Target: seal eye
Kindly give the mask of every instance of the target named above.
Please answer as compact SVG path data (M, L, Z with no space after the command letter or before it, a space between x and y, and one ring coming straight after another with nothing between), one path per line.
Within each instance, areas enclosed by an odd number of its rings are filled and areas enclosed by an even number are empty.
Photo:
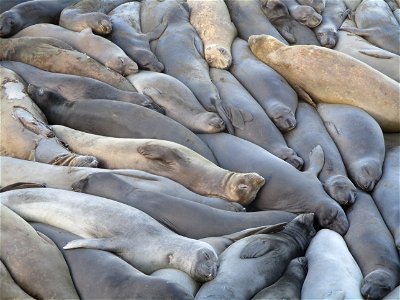
M248 188L248 186L244 184L239 184L238 188L241 190L247 190Z
M221 48L219 48L220 53L222 54L226 54L227 51L225 49Z

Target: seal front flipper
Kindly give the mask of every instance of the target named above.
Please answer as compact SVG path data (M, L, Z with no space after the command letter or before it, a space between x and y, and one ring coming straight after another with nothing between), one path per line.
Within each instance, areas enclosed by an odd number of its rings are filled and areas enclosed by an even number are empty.
M318 145L312 149L309 155L310 164L308 168L308 169L304 171L307 172L317 177L324 165L324 153L322 147Z
M3 187L3 188L0 189L0 193L13 190L31 188L43 188L47 186L44 184L37 183L23 182L17 182Z
M343 26L339 29L345 31L361 36L366 36L370 35L373 30L374 29L363 29L347 26Z
M271 246L270 240L266 237L261 237L251 242L243 248L240 254L240 258L244 259L251 258L256 258L264 255L271 251L275 250L276 249Z
M172 148L159 145L149 142L142 145L137 148L138 153L145 157L145 158L153 160L157 160L167 165L172 165L178 161L181 163L185 163L185 162L189 163L188 159L184 156L177 150Z
M392 53L382 49L362 49L358 51L358 52L365 55L377 58L386 59L390 59L396 57L396 55Z
M62 249L69 250L67 249L85 248L103 250L107 251L111 251L111 252L116 250L115 243L115 239L111 238L101 238L97 239L81 239L73 240L67 243Z
M314 107L316 107L316 104L311 97L304 89L297 85L294 85L293 88L296 92L300 98L301 98L308 103Z
M153 31L145 34L146 39L150 42L159 38L164 32L168 25L168 21L163 18L162 22L158 25L157 25Z
M231 115L231 113L229 107L224 104L223 104L221 99L214 99L215 98L211 99L211 101L213 104L218 114L225 123L227 130L230 134L234 134L235 131L230 119Z
M293 44L297 42L297 41L292 31L292 28L287 24L285 24L281 29L280 33L281 33L284 38L291 44Z

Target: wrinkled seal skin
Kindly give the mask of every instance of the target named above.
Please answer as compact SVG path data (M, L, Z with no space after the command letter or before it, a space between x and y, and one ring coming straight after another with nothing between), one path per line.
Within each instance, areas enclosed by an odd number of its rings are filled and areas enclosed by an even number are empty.
M89 101L84 100L71 102L67 100L58 94L50 90L29 85L28 92L45 114L51 124L62 125L78 130L105 136L125 138L146 138L167 140L178 143L191 149L215 163L215 159L209 148L190 131L180 124L171 119L153 111L134 104L102 99L93 99Z
M113 43L102 37L92 33L91 29L85 29L78 33L53 24L36 24L24 29L12 37L22 37L26 36L31 37L46 37L55 38L63 41L82 53L85 53L107 67L125 76L138 72L138 65L133 61L124 53L122 49L117 46Z
M27 64L18 62L4 61L0 61L0 65L12 70L21 76L27 83L44 87L56 92L70 101L73 101L81 99L97 99L102 98L126 102L143 106L164 114L164 110L150 98L139 93L121 90L114 87L104 82L91 78L80 76L67 74L47 72Z
M270 286L262 290L255 295L252 299L256 300L267 299L286 299L291 300L300 299L301 292L303 283L305 279L307 272L307 257L299 257L292 260L287 267L286 271L279 280Z
M334 48L338 40L337 33L338 30L342 25L347 16L350 12L350 10L346 8L346 6L343 0L326 0L326 5L325 9L322 14L322 22L316 27L314 29L316 36L322 46L329 48Z
M314 214L305 214L297 217L287 225L281 232L268 234L257 234L241 239L230 246L220 255L220 265L215 279L204 284L196 295L196 299L249 299L263 288L272 284L280 278L292 259L303 255L310 241L315 234L315 230L313 226Z
M24 28L39 23L49 23L58 24L61 11L67 6L77 2L79 0L60 0L56 1L50 0L37 0L35 1L29 1L19 4L4 12L0 16L0 37L8 37L13 35ZM3 7L3 0L0 6Z
M350 227L347 233L344 237L350 251L360 267L363 274L364 278L361 284L361 293L365 299L381 299L396 287L400 281L400 265L399 254L394 243L393 238L379 212L373 200L370 195L358 190L358 198L355 204L346 211L350 223Z
M256 57L277 71L294 87L301 97L310 102L345 104L356 106L364 110L374 117L385 132L400 132L400 119L398 113L400 109L400 92L397 82L393 80L367 65L345 54L327 48L307 45L286 46L271 36L260 35L262 36L252 36L249 40L250 48ZM350 86L347 82L355 83ZM314 72L309 72L311 67ZM354 82L354 78L360 78Z
M263 109L232 74L228 71L211 68L210 75L214 83L218 89L222 100L230 106L236 107L240 114L232 116L232 122L235 128L235 135L256 144L297 168L298 170L303 166L303 161L292 149L288 147L282 135L269 118Z
M272 69L261 62L252 54L246 42L237 38L233 44L232 50L233 54L233 64L230 71L241 83L257 101L277 127L283 132L293 129L296 125L295 113L297 106L297 94L289 85L284 78Z
M30 37L19 37L21 38L0 39L0 60L11 60L29 64L46 71L76 75L79 75L96 79L107 83L117 88L129 91L135 91L131 84L120 74L109 69L92 58L83 53L77 51L67 44L57 39L52 38Z
M318 104L318 111L324 123L327 130L336 144L341 155L350 177L361 189L369 192L373 190L375 185L381 177L382 173L382 169L385 153L385 147L383 134L381 129L374 119L361 109L349 105L329 104Z
M53 242L44 236L37 233L30 225L14 212L5 206L1 205L0 209L1 237L1 247L0 258L17 284L26 292L31 296L37 299L79 299L73 283L67 266L62 255Z
M115 255L109 252L95 249L76 249L64 250L63 247L68 243L81 237L66 231L52 226L39 223L30 224L38 231L45 235L53 241L62 253L70 269L77 290L83 299L162 299L194 299L177 285L173 283L146 275Z
M301 299L363 299L360 292L360 287L363 276L360 269L349 250L343 237L330 230L323 229L318 232L311 242L306 252L306 256L308 260L308 272L301 291Z
M268 152L262 148L256 145L231 135L222 133L214 134L202 134L198 136L206 142L213 152L217 159L220 166L227 169L238 172L256 172L266 179L266 183L260 190L256 198L252 203L252 207L259 210L283 210L294 213L307 213L311 212L316 214L316 219L320 226L334 230L343 235L348 230L348 222L344 212L337 202L327 195L317 177L316 170L308 170L308 172L301 172ZM311 161L319 164L322 169L323 158L320 154Z
M231 21L230 15L225 3L224 0L199 1L193 0L188 0L187 2L190 8L190 22L197 32L202 40L204 47L204 57L210 67L214 68L225 69L229 68L232 62L231 47L233 40L237 35L237 31L235 25Z
M0 66L0 73L1 83L0 87L1 101L0 111L1 113L1 131L0 154L27 160L33 160L41 162L60 165L93 167L97 166L97 160L92 156L87 156L77 155L65 148L55 136L52 130L48 127L46 118L41 111L28 95L25 89L25 84L21 78L14 72Z
M159 38L166 28L166 22L163 22L151 32L144 34L142 33L140 25L140 8L141 4L137 2L129 2L121 5L112 10L109 14L113 29L111 33L107 37L113 42L122 48L128 56L132 58L137 63L141 69L157 72L161 72L164 70L164 66L153 53L150 48L150 42Z
M206 196L217 197L247 205L254 199L258 191L265 181L262 177L255 173L248 173L244 174L231 172L223 169L188 148L178 144L162 140L146 139L129 139L106 137L91 134L75 130L62 126L53 126L56 135L73 150L79 153L94 154L100 160L100 166L110 169L135 169L166 177L179 183L196 193Z
M227 6L232 20L237 29L240 38L247 41L251 35L260 34L268 34L274 36L282 42L287 44L287 42L280 34L276 29L269 21L262 12L258 0L230 0L225 2Z
M35 299L33 298L29 295L22 289L18 285L11 276L9 272L6 267L0 259L0 295L1 299L10 299L23 300L26 299L31 300Z
M317 13L322 14L326 7L326 1L328 0L296 0L299 4L312 7Z
M165 109L166 116L171 118L180 123L195 133L213 133L225 130L225 124L221 118L216 113L206 111L193 94L183 83L173 77L166 74L146 71L141 71L140 73L127 77L138 91L147 95L159 105Z
M354 185L347 176L346 170L340 153L325 127L323 122L317 111L307 103L300 102L297 109L296 118L298 121L296 128L284 135L289 146L294 149L305 161L304 167L307 169L310 164L308 157L309 153L315 146L320 145L324 152L325 156L324 165L318 177L323 185L326 192L341 205L351 205L356 199L356 189Z
M289 11L291 16L297 21L306 26L310 28L314 28L320 24L322 20L322 18L321 14L316 11L315 9L310 6L304 5L300 5L297 1L289 0L281 0L287 7Z
M73 240L63 247L64 249L87 248L116 252L120 257L141 271L148 274L160 268L172 267L184 271L198 281L203 282L211 280L215 277L218 267L218 258L212 247L206 243L180 236L171 231L146 214L132 207L107 199L75 192L43 188L25 189L6 192L2 194L1 202L30 222L39 222L58 227L82 237L82 239Z

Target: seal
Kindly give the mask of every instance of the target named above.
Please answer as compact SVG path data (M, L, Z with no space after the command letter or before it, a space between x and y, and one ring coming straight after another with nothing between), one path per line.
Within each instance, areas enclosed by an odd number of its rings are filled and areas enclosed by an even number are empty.
M327 130L336 144L342 157L347 170L351 179L362 189L369 192L373 190L375 185L379 180L382 174L382 168L385 155L385 147L383 134L381 129L374 119L361 109L349 105L331 104L318 104L318 111L325 125Z
M396 287L400 281L400 265L399 254L394 243L393 238L379 212L370 195L359 190L358 193L358 198L355 204L346 211L350 224L348 232L344 237L349 249L360 268L364 277L361 283L361 293L364 298L369 299L381 299Z
M324 164L322 169L318 177L327 193L341 205L351 205L356 199L356 188L347 176L347 172L340 153L325 127L323 122L317 111L313 107L308 104L303 102L299 102L296 114L296 118L298 121L296 128L285 134L285 138L288 144L292 148L305 160L304 168L308 169L310 162L308 159L308 155L312 149L318 145L322 147L325 155Z
M84 156L75 154L65 148L55 136L52 130L48 127L46 118L37 106L26 93L24 81L14 72L0 66L0 72L1 80L0 89L2 97L2 104L0 108L1 120L1 132L7 132L7 134L2 134L0 142L0 154L27 160L33 160L41 162L60 165L96 167L98 162L94 156Z
M30 222L39 222L61 228L82 237L82 239L73 240L63 247L64 249L87 248L116 252L123 259L139 270L148 274L162 268L170 267L179 269L187 273L197 281L204 282L213 279L217 273L218 263L218 258L211 246L206 243L177 235L146 214L132 207L107 199L75 192L52 189L37 189L25 189L6 192L2 194L1 202ZM111 215L118 216L118 220L109 218Z
M316 176L322 168L324 159L322 148L317 146L310 154L310 166L305 172L301 172L268 152L262 148L256 145L231 135L222 133L214 134L202 134L198 136L207 143L216 157L221 167L237 172L256 172L266 179L266 183L260 190L257 195L256 199L252 202L251 207L257 210L283 210L294 213L315 213L317 223L322 227L331 229L343 235L348 230L348 222L344 212L338 203L326 194L320 182Z
M233 74L257 101L261 106L280 131L285 132L293 129L296 125L295 113L297 106L297 94L285 80L285 79L272 69L261 62L252 54L246 42L237 38L233 44L232 48L233 58L233 64L230 70Z
M322 20L322 18L321 14L316 11L313 7L305 5L300 5L297 1L287 0L281 0L287 7L289 11L291 16L297 21L306 26L310 28L314 28L320 24Z
M50 123L70 127L74 129L100 135L113 137L128 138L146 138L167 140L178 143L191 149L215 163L215 159L210 149L193 133L188 129L171 119L156 112L134 104L102 99L93 99L89 101L81 100L70 102L58 94L50 90L29 85L28 92L45 114Z
M288 147L282 135L257 102L241 84L230 72L223 70L211 68L210 75L214 83L217 87L222 100L229 106L234 107L241 113L230 117L235 129L235 135L256 144L297 168L300 169L303 165L303 161L292 149Z
M360 288L362 277L361 271L349 250L342 236L331 230L321 229L316 235L311 242L306 252L306 256L308 260L308 272L301 291L301 299L362 299Z
M311 239L315 234L315 230L313 226L314 214L305 214L297 217L287 225L281 232L268 234L257 234L241 239L230 246L220 255L220 265L215 279L202 285L195 299L210 299L211 297L217 299L249 299L266 286L271 285L280 278L292 259L303 255L307 246ZM236 268L234 272L232 268Z
M64 256L74 280L76 288L82 298L89 299L116 299L121 298L130 299L152 298L175 299L194 299L176 284L146 275L115 255L109 252L95 249L71 249L67 250L63 249L66 244L74 240L80 239L80 237L67 231L52 226L39 223L30 223L36 230L50 238L58 247Z
M301 97L311 103L316 102L343 104L349 104L361 108L374 117L385 132L400 132L400 119L397 113L400 109L400 104L397 100L400 96L400 92L398 88L398 83L367 65L345 54L327 48L307 45L286 46L271 36L260 35L262 36L252 36L249 41L250 48L255 56L278 72L294 87ZM358 74L363 74L357 82L350 86L348 84L355 75L358 79ZM314 71L309 73L310 66L315 66ZM325 70L334 66L329 74Z
M164 268L166 269L161 269L156 271L151 274L152 277L163 279L169 282L172 282L177 284L193 297L195 296L197 292L200 287L200 283L197 282L190 277L190 276L183 272L179 270L171 268ZM161 296L162 299L165 296Z
M116 45L108 40L100 36L94 34L90 28L85 29L78 33L53 24L36 24L22 30L12 37L47 37L59 39L70 45L77 50L84 53L111 69L125 76L138 72L138 67L136 63L124 53L124 51Z
M318 13L322 15L322 14L326 7L326 0L298 0L297 2L302 5L311 7Z
M26 299L31 300L35 299L30 296L23 290L18 285L11 276L9 272L1 260L0 261L0 280L1 294L0 294L3 299Z
M1 233L1 246L0 258L2 262L8 270L11 276L20 287L32 297L42 299L48 299L52 298L63 299L79 299L73 283L67 266L62 255L53 242L44 236L39 234L23 219L14 212L5 206L1 205L0 213ZM4 192L1 201L3 201ZM6 192L11 193L16 191ZM37 275L39 271L40 276Z
M57 1L39 0L34 2L29 1L16 5L1 13L0 18L0 37L9 37L15 34L22 29L34 24L41 23L52 23L57 24L62 10L69 5L77 2L79 0L63 0ZM1 8L5 7L7 0L2 2Z
M183 125L195 133L213 133L225 130L225 124L221 118L216 113L206 111L193 94L183 83L173 77L166 74L147 71L141 71L140 73L126 77L138 91L148 96L160 106L164 108L166 115Z
M232 63L231 46L233 41L237 35L237 31L235 25L232 23L229 12L224 0L215 0L204 2L205 1L187 0L190 10L190 22L200 36L204 46L204 57L210 67L222 69L228 69Z
M301 292L303 283L305 279L307 272L307 257L299 257L292 260L287 267L286 271L279 280L270 286L265 288L256 294L252 299L256 300L267 299L300 299Z
M11 60L29 64L46 71L84 76L100 80L109 84L117 88L129 91L135 91L131 84L121 74L109 69L92 58L83 53L76 51L66 43L54 38L26 37L19 37L21 38L1 39L0 48L0 60Z

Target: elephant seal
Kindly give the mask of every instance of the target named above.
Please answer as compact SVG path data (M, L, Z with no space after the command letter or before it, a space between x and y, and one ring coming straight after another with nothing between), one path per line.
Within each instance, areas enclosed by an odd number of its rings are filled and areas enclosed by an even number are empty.
M232 116L232 122L235 128L235 135L256 144L297 168L299 169L303 166L303 161L292 149L288 147L282 135L259 104L230 72L223 70L211 68L210 75L214 83L217 87L222 100L228 105L235 107L242 113L238 116Z
M361 271L349 250L343 238L335 232L327 229L322 229L316 235L311 242L306 252L306 256L308 260L308 272L303 285L301 293L301 299L362 299L360 288L362 277Z
M297 0L298 3L305 6L309 6L313 8L317 13L322 15L326 7L326 1L328 0Z
M28 92L45 114L50 122L54 124L67 126L74 129L106 136L126 138L142 138L161 139L174 142L190 148L215 163L215 159L209 148L190 131L180 124L167 117L153 111L134 104L102 99L93 99L89 101L84 100L71 102L67 100L60 95L50 90L29 85Z
M232 233L249 228L268 225L272 225L290 221L294 218L293 214L281 211L245 212L236 212L226 211L214 208L163 193L140 189L133 189L131 184L125 180L123 176L111 173L93 173L73 184L73 190L114 200L134 207L143 211L173 231L184 236L197 239L213 236L220 236Z
M367 65L347 55L327 48L308 45L285 46L273 37L265 36L252 36L249 40L250 48L254 54L258 58L281 74L302 97L309 102L317 101L325 103L348 104L362 108L377 120L384 132L400 132L400 119L398 115L400 108L398 83ZM351 87L347 84L355 77L360 78ZM313 72L309 72L310 66L317 66ZM329 68L331 72L325 72Z
M194 297L200 287L200 283L196 282L195 280L185 273L179 270L171 268L164 268L166 269L161 269L154 272L149 276L153 277L163 279L169 282L172 282L177 284L186 291L186 292Z
M117 88L129 91L135 91L131 84L121 74L109 69L92 58L83 53L76 51L66 43L54 38L26 37L19 37L21 38L1 39L0 48L0 60L11 60L29 64L46 71L58 73L64 73L89 77L105 82Z
M112 169L135 169L166 177L179 183L196 193L207 196L221 198L247 205L255 198L258 191L266 181L256 173L236 173L225 170L188 148L172 142L154 139L128 139L99 136L79 131L62 126L52 126L56 136L71 148L79 153L94 154L98 158L101 167Z
M247 41L251 35L260 34L268 34L274 36L282 42L287 44L287 42L280 34L277 30L269 21L262 12L258 0L249 0L245 1L239 0L230 0L225 2L227 6L232 20L237 29L240 38Z
M39 85L49 89L55 91L70 101L81 99L97 99L101 98L126 102L140 105L164 114L165 113L164 109L154 102L151 98L139 93L121 90L114 87L106 83L92 78L74 75L48 72L24 63L8 61L0 61L0 65L12 70L18 74L29 84Z
M318 177L323 185L326 192L341 205L351 205L356 199L356 189L354 185L347 176L346 169L340 153L325 127L323 122L317 111L307 103L300 102L297 109L296 118L298 121L296 128L285 134L285 138L288 144L292 148L304 159L305 163L304 167L308 169L310 162L308 159L308 155L312 149L318 145L321 146L325 154L324 165Z
M1 82L0 87L2 102L0 107L1 121L1 132L6 133L1 135L0 150L0 154L27 160L35 160L41 162L60 165L96 167L98 162L94 156L84 156L75 154L65 148L55 136L52 130L48 127L46 118L41 111L28 95L25 89L25 84L21 78L14 72L0 66L0 74Z
M237 35L237 31L235 25L232 23L229 12L224 0L199 1L193 0L187 0L190 10L190 22L199 35L203 43L204 49L204 57L210 67L222 69L228 69L232 63L231 46L234 39Z
M299 257L292 260L287 267L286 271L278 281L268 287L265 288L256 294L252 299L256 300L267 299L300 299L301 292L303 283L305 279L307 272L307 257Z
M285 39L291 44L300 44L315 45L319 46L320 44L315 35L312 29L300 23L292 18L285 3L280 0L261 0L261 8L264 13L271 22Z
M1 248L0 257L1 261L10 272L11 276L22 289L32 297L42 299L79 299L73 283L67 266L62 255L53 242L44 236L38 233L22 218L14 212L5 206L1 205L0 213L1 233ZM2 201L5 194L2 194Z
M202 134L198 136L207 143L216 157L220 166L224 168L238 172L256 172L266 179L266 183L259 191L256 198L251 204L252 208L259 210L283 210L294 213L315 213L317 222L320 226L334 230L343 235L348 230L348 222L344 212L340 205L327 195L317 177L316 177L323 165L324 158L322 147L315 147L310 154L310 166L305 172L301 172L268 152L262 148L256 145L231 135L222 133L214 134Z
M297 1L289 0L281 0L287 7L289 11L291 16L297 21L306 26L310 28L314 28L320 24L322 20L322 18L321 14L316 11L315 9L310 6L306 5L300 5Z
M221 118L215 113L206 111L193 94L183 83L173 77L166 74L146 71L141 71L140 73L126 77L138 91L147 95L160 106L164 108L167 116L180 123L195 133L213 133L225 130L225 124Z
M141 299L145 298L160 299L194 299L176 284L146 275L115 255L109 252L95 249L72 249L66 250L62 248L70 242L81 238L80 237L62 229L39 223L30 223L36 230L45 235L55 243L62 253L70 269L77 290L82 298L87 299Z
M400 56L386 50L380 48L370 43L363 38L343 30L338 30L338 41L334 49L351 56L363 62L400 83L400 70L398 67L400 64ZM342 26L355 26L354 22L350 20L345 20Z
M266 286L269 286L279 279L292 259L303 255L307 246L311 239L315 234L315 230L313 226L314 214L305 214L297 217L287 225L281 232L270 234L258 234L244 238L234 243L223 252L220 257L220 265L216 277L211 281L203 284L196 296L196 299L249 299Z
M394 243L393 238L379 212L370 195L358 190L358 198L355 204L346 211L350 223L350 227L347 233L344 237L350 251L359 265L364 277L361 283L361 293L364 298L369 299L381 299L396 287L400 281L400 263L399 254Z
M123 259L141 271L148 274L162 268L171 267L184 271L196 280L200 282L211 280L215 277L218 266L218 258L212 247L206 243L177 235L146 214L132 207L100 197L68 191L36 188L11 191L2 194L1 202L30 222L39 222L58 227L82 237L82 239L73 240L63 247L64 249L87 248L112 251L117 253ZM117 220L110 218L110 216L118 216Z
M355 13L355 21L358 28L342 26L342 30L348 31L363 37L371 43L379 47L395 54L400 55L400 41L399 43L400 28L399 24L387 3L383 0L364 0L359 5Z
M1 299L19 299L23 300L24 299L32 300L35 298L33 298L29 295L22 289L18 285L11 276L9 272L6 267L0 259L0 285L1 289L0 294Z
M336 44L338 39L337 34L338 29L340 28L350 12L350 9L347 8L343 0L326 0L326 5L325 9L322 14L322 22L318 26L314 28L314 31L318 40L323 47L334 48Z
M284 78L272 69L261 62L252 54L246 42L236 38L232 46L233 60L233 64L230 71L241 83L257 101L263 108L269 117L280 130L284 132L291 130L296 126L295 112L297 107L297 94L289 85Z
M130 2L121 5L112 10L109 14L113 30L107 37L113 42L123 49L127 55L133 59L138 64L141 69L157 72L162 72L164 69L164 65L159 61L150 48L150 42L159 38L166 28L166 22L163 22L152 31L145 34L142 33L140 25L140 9L141 3L137 2Z
M10 37L22 29L34 24L41 23L53 23L57 25L61 11L67 6L76 2L79 0L61 0L57 1L49 0L38 0L34 1L29 1L19 4L0 14L0 37ZM3 0L1 6L3 8Z
M350 177L361 189L369 192L373 190L375 185L379 180L382 174L382 169L385 153L385 147L383 134L381 129L374 119L361 109L349 105L331 104L318 104L318 111L325 125L327 130L336 144L341 155Z
M23 37L46 37L55 38L63 41L79 51L86 54L116 72L126 76L138 72L138 67L136 63L124 53L124 51L116 45L108 40L100 36L94 34L90 28L85 29L78 33L53 24L36 24L22 30L12 37L14 38Z

